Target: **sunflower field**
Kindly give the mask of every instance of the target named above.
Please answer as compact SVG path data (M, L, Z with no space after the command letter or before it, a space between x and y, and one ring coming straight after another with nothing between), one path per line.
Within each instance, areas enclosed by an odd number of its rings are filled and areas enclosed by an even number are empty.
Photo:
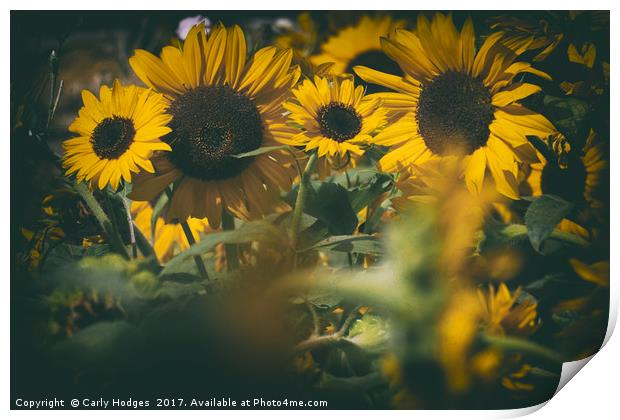
M610 47L608 11L463 12L367 11L11 12L11 399L77 398L84 402L99 398L146 402L145 408L227 408L231 408L494 409L527 407L549 400L557 388L563 363L596 354L605 337L609 312L609 233Z

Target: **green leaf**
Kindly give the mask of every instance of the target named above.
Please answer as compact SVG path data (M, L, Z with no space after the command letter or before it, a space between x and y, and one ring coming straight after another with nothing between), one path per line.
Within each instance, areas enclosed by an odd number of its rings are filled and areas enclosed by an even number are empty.
M299 249L304 249L309 248L313 245L329 236L329 233L327 227L322 221L316 220L314 223L300 233L297 245Z
M531 203L525 214L525 223L527 227L530 241L533 247L536 251L541 252L541 248L543 241L549 237L559 222L567 216L573 208L573 204L553 195L543 195Z
M231 157L238 158L243 158L252 157L271 152L277 150L295 150L291 146L285 145L281 145L277 146L269 146L261 147L257 149L247 152L234 155L231 155Z
M519 224L512 224L506 225L493 223L489 223L485 230L481 235L480 241L478 245L478 251L482 253L498 247L515 247L529 240L528 229L525 225ZM552 240L561 244L577 246L582 247L586 247L590 245L588 241L577 235L559 230L560 229L554 229L548 238L548 241Z
M335 235L348 235L352 233L357 226L358 220L355 212L351 205L347 190L343 187L335 183L329 182L314 181L310 183L304 207L304 212L322 221L327 227L330 234ZM290 203L295 203L297 191L296 189L289 197Z
M58 243L51 246L49 252L46 257L42 262L42 268L46 271L50 271L54 269L61 268L80 260L85 257L90 256L98 257L111 252L111 248L109 244L99 244L86 248L80 246L67 243Z
M200 241L176 256L169 261L161 272L160 276L166 275L181 271L179 268L182 267L187 260L197 255L201 255L211 251L218 243L233 244L240 244L255 241L269 244L280 247L286 242L286 237L282 232L270 224L263 221L247 222L234 230L223 231L208 234L203 236Z
M377 255L383 254L383 249L380 241L375 237L371 235L342 235L338 236L333 236L319 242L308 248L301 250L297 252L304 252L312 249L325 248L332 251L358 253L362 254Z
M349 193L349 198L353 209L356 213L360 211L370 204L382 194L390 190L393 184L393 179L389 175L382 173L377 173L370 181L370 182L362 186L352 189Z
M543 99L543 104L545 109L544 113L559 130L561 132L570 139L579 139L581 136L586 125L588 115L590 111L590 106L584 101L571 97L557 97L545 95Z
M303 292L302 293L304 300L319 308L332 308L338 305L343 300L342 293L341 293L333 287L337 281L336 277L332 276L328 276L326 272L320 284L314 284Z

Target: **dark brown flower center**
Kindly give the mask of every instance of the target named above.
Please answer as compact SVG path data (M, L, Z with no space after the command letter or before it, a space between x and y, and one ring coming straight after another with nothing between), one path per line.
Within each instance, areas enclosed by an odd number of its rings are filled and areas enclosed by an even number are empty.
M317 115L317 119L319 123L321 133L325 136L338 142L343 142L353 138L360 132L362 125L361 116L350 106L337 102L333 102L320 109Z
M250 98L226 86L204 86L190 90L173 101L167 111L173 116L170 126L173 131L163 139L171 145L172 151L170 155L171 162L186 174L206 181L232 178L245 170L252 163L253 158L236 158L231 156L252 151L261 147L263 139L263 126L260 114L256 106Z
M94 151L99 158L104 159L115 159L121 156L130 146L134 139L136 131L132 120L124 117L116 116L103 119L94 129L90 139Z
M444 155L455 153L464 153L469 154L486 144L490 135L489 126L494 118L494 109L491 103L491 94L480 79L460 72L449 71L438 76L429 82L424 84L421 91L416 116L419 131L422 136L427 147L435 154Z

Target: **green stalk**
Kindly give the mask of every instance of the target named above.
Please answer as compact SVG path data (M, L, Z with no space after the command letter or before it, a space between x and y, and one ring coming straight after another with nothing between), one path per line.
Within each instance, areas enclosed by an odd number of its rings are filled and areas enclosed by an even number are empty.
M52 50L49 57L50 75L50 98L48 112L48 116L46 126L48 129L53 117L54 112L57 105L56 97L56 86L58 71L58 59L55 51ZM59 98L60 91L58 95Z
M235 270L238 266L237 244L225 244L226 255L227 265L229 271ZM223 230L227 231L235 229L234 220L233 216L226 210L224 209L222 213L222 226Z
M205 280L209 280L208 273L205 264L200 255L195 255L194 260L201 278ZM196 243L195 239L187 222L187 220L180 222L182 228L190 246L194 245ZM170 202L172 202L173 194L172 190L169 185L164 191Z
M302 216L311 176L317 162L317 153L310 154L310 156L301 178L291 224L291 242L294 248L296 246L301 224L301 220Z
M136 244L138 248L141 253L145 258L154 257L155 255L153 247L149 241L137 227L132 221L132 224L136 239Z
M209 280L208 274L205 266L201 256L199 255L195 255L194 258L195 263L200 274L202 279ZM185 235L190 245L191 246L195 244L196 242L194 237L188 224L186 220L181 222L180 223Z
M91 210L103 229L105 234L114 250L127 259L129 259L129 255L125 246L121 238L108 217L88 187L85 183L79 183L75 185L77 191L90 209Z
M483 334L481 338L487 343L491 345L512 353L522 353L548 360L549 361L557 363L562 363L566 361L562 355L550 349L530 341L518 337L500 336L495 336Z
M134 228L133 219L131 214L130 203L126 197L122 197L122 200L126 215L130 236L130 242L132 250L132 257L133 259L137 258L137 248L136 237Z

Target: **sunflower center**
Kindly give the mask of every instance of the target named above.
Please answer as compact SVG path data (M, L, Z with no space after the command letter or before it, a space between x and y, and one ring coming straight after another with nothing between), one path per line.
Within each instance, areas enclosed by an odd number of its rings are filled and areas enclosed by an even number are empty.
M557 164L551 162L547 163L543 169L541 176L541 189L543 194L550 194L558 196L570 202L578 202L584 199L587 171L581 159L573 156L568 158L568 167L565 169L560 168Z
M316 116L319 123L321 133L325 136L338 142L343 142L352 139L360 132L362 125L361 118L353 107L337 102L333 102L321 108Z
M491 101L491 94L480 79L471 76L464 73L449 71L436 77L428 83L424 84L419 97L419 102L416 117L419 131L422 136L427 147L435 154L445 155L457 152L462 152L469 154L486 144L490 134L489 127L494 117L494 111Z
M171 145L172 151L170 155L171 162L186 174L206 181L227 179L242 173L252 162L254 158L236 158L231 156L252 151L260 147L263 140L263 125L259 111L250 98L226 86L203 86L191 90L174 100L168 109L173 118L170 124L172 132L164 138Z
M368 67L389 74L401 76L403 75L402 71L396 62L392 60L384 53L380 50L370 50L359 54L352 59L347 66L346 71L348 73L355 74L353 70L354 67L359 65ZM367 93L375 93L387 90L383 87L378 85L370 84L362 80L359 76L355 75L355 80L356 84L362 84L367 85Z
M129 147L133 142L136 131L132 119L116 116L103 119L94 129L90 139L94 151L99 158L104 159L115 159L121 156Z

